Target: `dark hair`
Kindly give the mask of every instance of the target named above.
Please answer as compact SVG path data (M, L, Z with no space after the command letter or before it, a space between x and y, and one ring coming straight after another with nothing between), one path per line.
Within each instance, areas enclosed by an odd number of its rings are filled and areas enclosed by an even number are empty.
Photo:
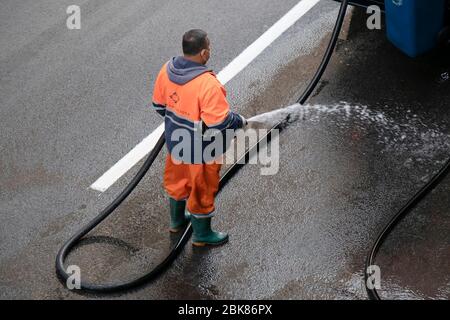
M207 47L207 33L204 31L200 29L194 29L187 31L183 36L182 46L183 48L183 53L186 55L195 55L201 52L201 50L206 49Z

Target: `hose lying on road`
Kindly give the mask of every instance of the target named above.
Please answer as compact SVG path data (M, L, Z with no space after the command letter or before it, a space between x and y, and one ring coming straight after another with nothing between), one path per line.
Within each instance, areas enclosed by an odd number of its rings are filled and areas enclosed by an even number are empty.
M404 217L414 209L421 200L439 184L450 171L450 159L448 159L444 166L433 176L431 180L416 193L390 220L378 236L367 257L364 271L365 275L365 283L367 284L370 276L372 275L369 267L374 265L375 257L381 246L387 237L394 228ZM373 300L381 300L379 295L375 286L370 286L366 285L366 288L369 298Z
M73 248L79 243L81 239L105 219L123 202L139 183L149 169L165 144L164 132L136 175L118 197L96 217L68 240L59 251L56 258L56 271L61 280L65 283L70 276L65 270L64 261ZM366 283L371 275L368 266L372 266L379 249L388 235L401 220L406 215L432 190L438 185L450 170L450 158L441 170L407 202L389 222L378 236L366 260L364 272ZM106 284L92 284L81 281L81 290L96 292L112 292L130 289L143 284L153 279L169 267L184 247L192 233L192 226L188 224L177 242L165 259L149 272L129 282ZM320 65L311 81L297 102L303 104L308 100L321 78L328 64L334 50L343 23L349 0L342 0L337 20L329 43ZM262 141L269 143L273 129L281 129L282 125L287 119L283 119L272 127L267 134L263 137L253 146L235 163L225 172L220 181L219 192L238 170L248 162L249 155L260 149ZM366 287L369 298L379 300L380 298L375 288L371 289L367 286Z
M106 218L122 203L138 184L152 165L165 143L164 132L159 139L155 147L150 153L143 165L133 179L114 201L89 223L82 228L63 245L59 251L56 258L56 271L61 280L65 283L70 276L66 271L64 266L64 262L69 253L80 240ZM128 282L108 284L92 284L81 281L80 288L81 290L97 292L111 292L129 289L143 284L154 278L163 271L168 268L182 250L192 233L192 228L190 222L185 229L182 235L167 257L153 269L144 275ZM306 101L318 83L330 59L335 47L343 22L348 5L348 0L343 0L341 4L337 20L328 46L321 63L312 80L298 101L302 104ZM274 129L279 129L284 121L284 119L273 126L265 136L261 138L253 147L249 148L243 156L247 163L249 155L256 149L257 151L262 141L269 143L271 135ZM238 160L225 172L220 181L219 191L240 167L244 165Z

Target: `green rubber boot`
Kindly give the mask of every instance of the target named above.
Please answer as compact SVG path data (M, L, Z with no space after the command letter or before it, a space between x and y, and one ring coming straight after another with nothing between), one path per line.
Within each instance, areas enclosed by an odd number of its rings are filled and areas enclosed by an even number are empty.
M223 244L228 241L228 234L220 232L213 231L211 228L211 218L195 218L193 215L191 218L191 222L193 230L192 245L200 247L208 245L211 246L215 246Z
M169 231L173 233L175 233L181 231L185 225L189 222L190 218L190 214L185 210L186 204L186 200L178 201L175 200L171 198L169 199L170 207L170 215L171 219Z

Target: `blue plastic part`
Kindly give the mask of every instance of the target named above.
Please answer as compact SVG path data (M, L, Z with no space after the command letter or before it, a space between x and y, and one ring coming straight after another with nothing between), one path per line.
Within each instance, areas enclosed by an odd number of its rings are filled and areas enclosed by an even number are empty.
M416 57L429 51L436 47L439 33L444 27L446 0L385 0L385 6L387 33L388 39L398 48L411 57Z

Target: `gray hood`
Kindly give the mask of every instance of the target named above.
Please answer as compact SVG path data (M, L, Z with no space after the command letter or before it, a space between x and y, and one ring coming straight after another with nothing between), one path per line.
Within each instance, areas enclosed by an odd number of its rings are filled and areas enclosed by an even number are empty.
M200 75L206 72L213 71L204 65L188 60L181 56L172 58L167 65L167 71L169 79L173 82L177 84L182 85L190 81Z

